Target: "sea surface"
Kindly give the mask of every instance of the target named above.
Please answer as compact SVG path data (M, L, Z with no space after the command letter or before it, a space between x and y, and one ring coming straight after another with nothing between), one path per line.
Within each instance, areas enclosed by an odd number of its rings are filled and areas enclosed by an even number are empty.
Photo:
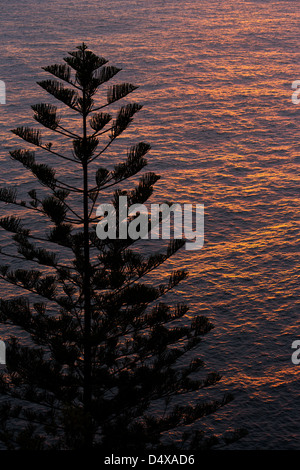
M58 62L83 41L96 53L109 59L109 63L122 68L117 82L128 81L138 85L133 99L145 105L114 151L123 158L127 144L142 141L151 143L148 169L161 175L152 198L153 202L199 203L205 205L205 243L200 251L181 250L158 275L162 277L172 268L187 268L190 276L179 286L178 295L190 304L189 318L196 314L206 315L216 325L194 354L204 359L208 369L222 373L222 381L211 392L220 396L227 392L233 393L236 399L217 414L198 424L200 428L220 432L225 428L246 427L249 435L228 448L243 450L300 450L300 367L291 362L292 342L300 338L299 281L299 219L300 105L292 104L292 82L300 78L299 1L186 0L39 0L11 0L0 5L0 79L5 81L7 89L7 105L0 105L1 128L0 171L1 186L12 183L25 192L31 187L30 174L8 158L8 151L23 144L9 131L14 127L33 124L31 105L49 100L46 94L35 82L49 77L41 67ZM77 177L69 164L59 168L70 182ZM10 286L0 283L1 296L14 294ZM11 248L7 237L1 230L1 247ZM4 340L10 333L2 327L0 337Z

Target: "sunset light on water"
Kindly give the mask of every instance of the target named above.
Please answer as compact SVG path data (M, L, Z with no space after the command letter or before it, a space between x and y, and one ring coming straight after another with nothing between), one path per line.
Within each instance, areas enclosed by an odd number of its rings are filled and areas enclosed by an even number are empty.
M195 251L180 250L153 275L156 282L161 282L171 269L186 269L190 275L170 295L170 301L185 301L191 307L181 326L196 315L204 315L215 325L192 354L205 361L205 370L218 372L223 376L220 382L199 395L221 398L224 393L232 393L235 399L217 413L198 421L199 429L219 434L226 429L247 428L248 435L228 446L229 450L300 450L300 405L299 390L300 366L292 362L292 342L300 338L299 295L299 105L292 103L292 83L300 78L299 35L299 4L297 0L285 1L266 0L246 1L171 0L135 1L108 0L19 2L12 0L7 7L2 5L0 79L6 83L6 104L0 104L1 120L0 186L13 185L24 195L34 187L30 173L9 158L9 151L23 146L10 130L20 126L35 126L30 105L42 102L54 102L35 82L50 78L41 67L60 62L67 53L83 42L96 54L109 60L109 64L123 69L113 83L129 82L139 86L129 98L144 105L132 124L103 158L100 163L111 168L114 155L125 159L127 147L140 141L151 144L147 170L162 176L156 185L150 202L172 201L181 204L205 204L204 247ZM41 162L54 165L70 185L79 182L80 175L70 163L41 154ZM0 339L6 341L12 333L18 336L17 330L0 323ZM1 280L0 297L16 295L14 287ZM9 252L11 245L9 234L1 229L1 248ZM56 149L72 154L63 136L55 140ZM70 129L76 123L72 112L62 114ZM144 244L145 251L162 246L159 241ZM1 216L10 215L11 208L1 203ZM45 142L51 138L51 130L43 132ZM198 391L185 397L192 402ZM2 265L8 260L0 254ZM39 226L31 225L33 233Z

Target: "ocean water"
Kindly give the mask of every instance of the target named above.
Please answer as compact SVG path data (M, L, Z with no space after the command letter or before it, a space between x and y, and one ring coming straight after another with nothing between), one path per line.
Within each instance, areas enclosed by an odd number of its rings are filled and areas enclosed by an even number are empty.
M224 377L212 393L232 392L236 399L216 415L198 424L202 428L219 431L225 428L246 427L249 435L229 448L245 450L265 449L300 450L300 367L291 362L292 342L300 337L299 285L299 114L300 106L292 103L291 83L300 78L299 27L299 2L295 0L284 1L262 0L251 1L233 0L90 0L52 1L12 0L1 7L1 46L0 79L5 81L7 89L7 105L0 105L1 130L0 175L1 184L14 183L24 192L30 187L30 175L8 158L8 151L22 144L9 130L17 126L33 124L30 105L48 99L35 82L47 76L40 67L58 62L83 41L96 53L109 59L110 63L122 68L117 81L130 81L140 86L133 98L145 105L115 152L132 142L143 140L152 144L148 169L161 175L152 200L160 203L167 199L180 203L205 204L205 245L200 251L181 250L158 275L163 276L171 268L186 267L191 275L179 286L178 293L191 306L190 315L206 314L215 326L195 353L206 361L207 368L219 371ZM59 168L72 181L76 176L68 166ZM1 293L12 294L10 286L0 283ZM1 230L1 246L9 247L8 239ZM2 327L0 335L4 339L9 332Z

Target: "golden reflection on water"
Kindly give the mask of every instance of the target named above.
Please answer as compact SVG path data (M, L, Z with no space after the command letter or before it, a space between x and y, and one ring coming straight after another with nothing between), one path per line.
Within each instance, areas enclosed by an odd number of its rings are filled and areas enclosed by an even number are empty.
M299 78L297 2L254 1L202 2L180 1L130 2L130 9L120 9L120 0L104 1L88 0L88 9L80 2L73 2L81 19L72 15L65 1L42 4L50 11L45 31L40 10L36 12L35 3L30 0L22 13L13 0L2 34L3 56L0 71L8 86L8 104L1 108L1 184L14 183L24 192L31 188L29 174L8 159L8 150L22 145L8 130L20 125L32 125L30 105L45 100L45 95L34 82L45 77L40 67L59 61L72 47L83 40L96 52L110 59L110 63L123 67L119 81L129 81L142 85L133 98L145 104L144 108L111 154L100 162L109 166L115 156L125 158L126 148L133 142L143 140L152 144L148 169L163 175L150 202L161 202L166 199L181 203L205 203L205 246L200 252L181 251L158 274L158 280L164 278L170 268L186 267L191 275L177 290L191 306L188 319L196 313L206 313L217 326L204 341L203 352L209 367L224 371L223 388L240 392L250 396L258 400L249 416L233 404L233 410L254 427L263 419L266 402L286 400L285 417L291 428L295 417L293 397L297 392L298 369L290 361L290 343L300 334L299 303L299 224L299 110L291 102L291 82ZM53 159L50 163L61 171L67 182L76 183L78 171ZM19 21L25 26L26 38L16 34L7 39L3 36L14 30ZM289 446L300 444L293 434L287 430L285 435ZM61 139L56 145L61 150L68 150ZM2 291L13 294L9 287L1 284ZM70 115L68 123L73 128L74 120ZM280 417L278 429L285 429ZM36 36L29 30L34 25ZM258 439L263 442L263 430Z

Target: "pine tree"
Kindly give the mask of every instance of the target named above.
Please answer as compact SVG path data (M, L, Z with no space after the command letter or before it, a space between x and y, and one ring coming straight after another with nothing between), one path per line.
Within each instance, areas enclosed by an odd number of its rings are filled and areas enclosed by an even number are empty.
M126 129L142 106L137 103L127 103L127 96L138 88L127 82L108 86L106 102L98 104L96 95L100 87L114 77L120 70L92 52L83 44L65 58L63 64L44 67L54 78L41 81L37 84L61 103L61 110L52 104L42 103L32 106L34 120L50 133L70 144L68 153L59 151L58 146L43 139L39 128L19 127L12 132L29 144L26 149L17 149L10 152L11 158L24 166L40 183L39 190L29 190L25 200L19 197L15 188L7 187L0 188L0 201L38 217L38 233L16 214L0 218L0 226L12 235L16 249L14 253L1 248L1 255L9 262L0 266L0 279L24 290L25 295L0 299L0 320L2 324L16 326L29 340L24 341L13 336L6 346L7 367L1 374L1 441L7 449L84 449L91 448L133 451L178 447L170 440L165 445L162 436L181 428L181 442L193 449L208 448L217 441L198 432L192 435L184 431L186 425L214 412L230 401L231 397L188 405L174 404L172 398L180 397L181 404L186 394L216 384L221 377L216 373L205 374L201 379L190 378L203 369L203 361L192 356L202 337L213 327L206 317L198 316L188 323L187 306L183 304L169 305L164 302L166 294L187 276L183 269L172 272L165 284L150 285L145 278L183 247L181 240L172 240L164 253L145 255L135 249L136 239L103 239L97 238L95 209L101 195L112 191L112 200L116 208L119 195L126 195L130 204L147 202L159 177L151 172L144 173L132 189L122 189L122 183L133 180L147 165L146 155L151 147L143 141L127 149L127 157L109 168L98 165L105 153ZM72 171L77 184L73 184L58 170L60 160ZM62 125L64 107L74 114L68 125ZM115 112L115 118L106 110L120 100L126 102ZM55 168L44 161L43 154L58 161ZM9 263L10 258L23 264L15 269ZM150 407L155 401L158 410L150 412ZM189 358L182 367L179 360Z

